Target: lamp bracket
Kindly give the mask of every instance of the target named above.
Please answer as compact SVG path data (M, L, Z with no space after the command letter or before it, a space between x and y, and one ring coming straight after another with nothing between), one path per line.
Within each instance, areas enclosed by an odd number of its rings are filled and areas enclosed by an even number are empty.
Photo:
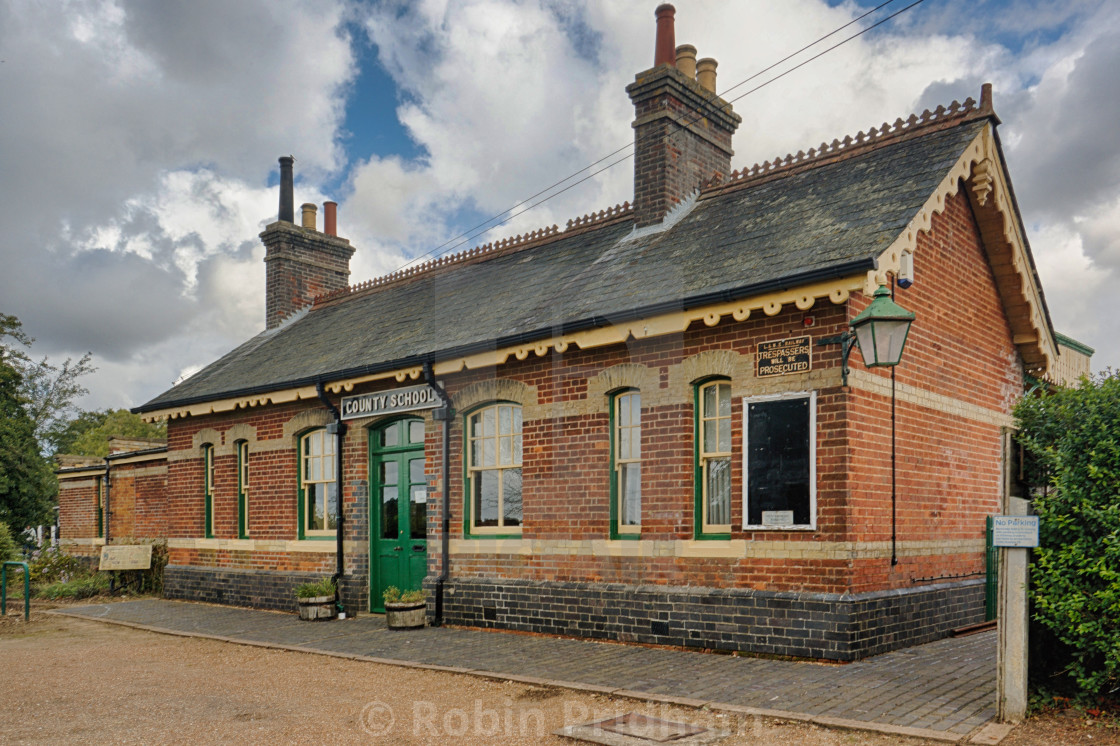
M816 346L842 344L842 385L846 387L849 370L849 358L850 352L855 343L855 333L849 330L847 330L836 335L819 339L816 343Z

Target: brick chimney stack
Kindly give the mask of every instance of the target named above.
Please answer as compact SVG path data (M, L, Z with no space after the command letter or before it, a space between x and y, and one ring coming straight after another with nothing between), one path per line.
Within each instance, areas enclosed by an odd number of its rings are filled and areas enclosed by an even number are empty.
M272 329L293 313L307 306L317 295L348 287L350 274L349 263L354 251L347 240L336 236L336 205L332 201L325 204L325 233L315 229L316 205L303 204L302 225L294 224L292 158L283 156L280 160L281 174L279 219L265 228L260 237L266 248L266 328Z
M708 58L696 62L696 49L690 45L675 46L675 8L664 3L656 9L657 22L654 67L638 74L627 90L635 106L635 156L634 201L636 225L640 227L661 222L666 213L695 190L730 173L731 139L741 120L728 103L715 95L715 60Z

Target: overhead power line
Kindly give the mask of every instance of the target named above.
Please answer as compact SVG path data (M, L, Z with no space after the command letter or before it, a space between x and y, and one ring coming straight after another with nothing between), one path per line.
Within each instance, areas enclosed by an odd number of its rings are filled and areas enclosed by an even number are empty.
M490 230L500 226L631 158L633 153L628 153L596 170L590 170L615 156L635 147L631 141L582 168L449 239L442 244L404 263L395 271L400 271L429 257L435 258L452 252ZM896 1L886 0L855 18L742 80L718 94L712 93L705 103L709 103L754 80ZM840 41L835 44L726 102L732 103L760 90L782 78L919 5L926 0L916 0L905 7ZM701 114L681 116L675 123L683 129L696 122ZM587 171L586 175L560 189L556 189ZM689 116L697 117L689 122Z

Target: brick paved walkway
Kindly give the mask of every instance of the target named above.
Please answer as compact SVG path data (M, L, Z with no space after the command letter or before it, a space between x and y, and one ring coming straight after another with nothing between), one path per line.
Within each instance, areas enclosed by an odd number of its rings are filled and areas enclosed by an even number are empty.
M995 632L954 639L950 638L844 665L769 660L476 630L433 628L405 631L388 631L381 615L367 615L339 622L306 623L289 614L155 599L59 609L56 613L171 632L440 667L474 673L630 695L639 694L658 700L680 699L696 705L743 707L794 714L823 723L835 718L888 726L887 730L957 740L992 719L995 713Z

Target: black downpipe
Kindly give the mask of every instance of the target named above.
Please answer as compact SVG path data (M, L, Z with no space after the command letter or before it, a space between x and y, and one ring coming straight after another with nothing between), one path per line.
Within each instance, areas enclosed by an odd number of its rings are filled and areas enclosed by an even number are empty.
M103 514L103 536L105 545L109 545L110 541L110 462L108 458L105 458L104 490L103 495L103 504L102 508Z
M316 382L316 392L319 399L334 417L335 421L327 426L327 433L336 436L335 447L336 452L335 457L337 514L336 523L336 571L331 579L335 589L335 605L340 612L347 613L341 599L340 581L344 573L344 529L345 525L343 491L344 480L343 475L343 442L346 429L339 411L327 397L321 380Z
M441 475L442 489L441 512L441 571L436 581L435 594L435 604L433 626L441 626L443 619L444 589L449 576L450 499L450 471L449 467L450 439L450 424L452 413L451 399L446 392L435 380L430 359L422 364L426 382L435 390L443 405L433 411L433 419L442 422L442 438Z

